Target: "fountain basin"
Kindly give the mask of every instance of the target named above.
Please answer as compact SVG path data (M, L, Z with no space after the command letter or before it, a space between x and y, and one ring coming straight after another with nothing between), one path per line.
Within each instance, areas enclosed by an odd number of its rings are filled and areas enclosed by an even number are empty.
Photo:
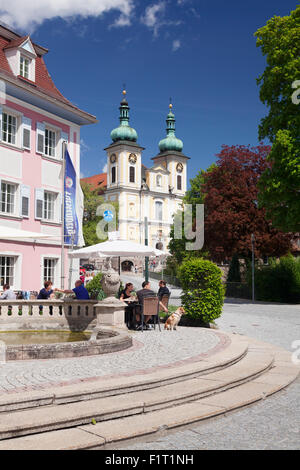
M88 330L77 332L67 330L49 329L40 331L36 330L1 331L0 336L1 346L5 348L5 361L20 360L45 359L87 356L103 354L120 351L128 348L132 346L132 338L124 332L103 327L97 331L97 335L92 337L92 330Z

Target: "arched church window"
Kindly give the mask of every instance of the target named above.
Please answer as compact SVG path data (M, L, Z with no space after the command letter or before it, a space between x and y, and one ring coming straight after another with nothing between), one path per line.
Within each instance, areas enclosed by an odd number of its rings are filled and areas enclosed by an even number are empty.
M129 179L130 183L135 183L135 168L131 166L129 170Z
M158 220L162 220L163 218L163 203L159 201L156 201L155 204L155 219Z
M114 165L111 169L111 182L112 184L116 182L116 168Z
M182 179L181 175L177 175L177 190L182 190Z

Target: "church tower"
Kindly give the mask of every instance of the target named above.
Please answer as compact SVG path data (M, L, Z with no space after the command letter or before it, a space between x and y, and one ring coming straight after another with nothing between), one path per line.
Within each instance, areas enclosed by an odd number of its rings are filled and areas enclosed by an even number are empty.
M174 113L172 111L173 105L169 104L169 112L166 121L167 127L166 131L167 133L166 137L159 142L159 149L160 151L158 155L152 159L155 165L163 165L169 173L169 193L182 199L187 191L187 162L190 158L183 154L183 142L175 136L175 124L176 122Z
M129 126L129 106L126 97L126 90L123 90L123 98L120 104L120 115L119 117L120 125L111 132L112 143L105 149L107 153L107 182L106 199L119 202L119 229L121 238L135 241L139 240L139 224L140 216L139 209L140 189L142 185L142 164L141 159L144 148L140 147L137 143L138 136L136 130Z

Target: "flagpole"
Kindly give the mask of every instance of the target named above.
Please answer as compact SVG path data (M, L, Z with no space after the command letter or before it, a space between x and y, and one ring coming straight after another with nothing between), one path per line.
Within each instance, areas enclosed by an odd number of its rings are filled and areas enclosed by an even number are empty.
M65 159L66 143L67 142L63 141L62 146L62 200L61 217L62 221L61 240L61 289L65 290L65 177L66 163Z

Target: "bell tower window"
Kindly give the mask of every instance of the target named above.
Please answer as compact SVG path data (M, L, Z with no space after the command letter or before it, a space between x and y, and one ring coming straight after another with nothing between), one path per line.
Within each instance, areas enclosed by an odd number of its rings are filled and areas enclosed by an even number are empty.
M111 169L111 182L112 184L116 183L116 168L114 165Z
M135 183L135 167L130 166L132 167L129 168L129 182L131 183Z
M182 177L181 175L177 175L177 190L180 190L181 192L182 188Z

